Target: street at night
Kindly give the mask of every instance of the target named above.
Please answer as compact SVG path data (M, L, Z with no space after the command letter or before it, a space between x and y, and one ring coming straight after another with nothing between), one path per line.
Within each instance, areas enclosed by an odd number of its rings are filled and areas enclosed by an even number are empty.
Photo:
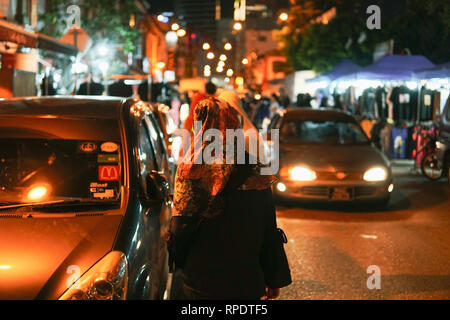
M335 304L374 304L438 300L450 300L450 1L427 0L0 0L0 301L23 300L141 300L146 310L168 312L164 319L192 316L214 318L256 315L274 318L288 306Z
M281 291L281 299L448 299L450 295L450 223L449 219L450 209L450 189L445 187L445 182L432 182L419 175L409 174L410 166L397 166L394 175L395 188L389 208L385 211L356 208L349 206L339 208L318 206L299 207L294 204L277 207L278 223L285 231L289 241L285 248L292 270L293 284ZM373 274L366 269L372 265L379 266L381 275L381 289L367 289L367 279Z

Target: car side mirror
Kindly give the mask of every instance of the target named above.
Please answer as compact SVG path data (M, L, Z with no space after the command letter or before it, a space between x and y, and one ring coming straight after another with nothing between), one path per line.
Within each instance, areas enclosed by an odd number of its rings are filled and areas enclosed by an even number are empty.
M165 201L169 196L170 190L168 181L164 174L153 170L147 174L146 181L146 200L150 203L159 203Z

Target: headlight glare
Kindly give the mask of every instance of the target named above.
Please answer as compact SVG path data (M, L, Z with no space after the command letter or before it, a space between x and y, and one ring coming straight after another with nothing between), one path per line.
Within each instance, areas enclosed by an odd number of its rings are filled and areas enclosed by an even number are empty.
M381 167L375 167L368 170L364 173L363 179L366 181L370 182L385 181L387 178L388 174L386 169Z
M290 177L292 180L299 181L312 181L316 179L317 177L316 173L312 170L309 169L305 167L298 166L293 168L292 168L290 172Z
M127 260L124 254L118 251L113 251L108 254L91 268L78 280L71 285L65 293L61 296L60 300L124 300L126 297L128 278L128 271Z

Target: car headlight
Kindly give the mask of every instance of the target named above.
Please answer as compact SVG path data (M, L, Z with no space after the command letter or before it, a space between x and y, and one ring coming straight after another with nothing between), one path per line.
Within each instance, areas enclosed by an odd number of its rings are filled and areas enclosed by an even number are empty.
M383 181L387 179L388 174L386 169L381 167L375 167L370 169L365 172L363 178L365 181L372 182Z
M91 268L87 272L71 285L67 291L60 297L60 300L124 300L126 296L128 280L128 265L126 257L122 252L117 251L113 251L108 254Z
M290 171L290 177L292 180L301 181L311 181L316 180L317 176L315 172L305 167L298 166L293 168Z

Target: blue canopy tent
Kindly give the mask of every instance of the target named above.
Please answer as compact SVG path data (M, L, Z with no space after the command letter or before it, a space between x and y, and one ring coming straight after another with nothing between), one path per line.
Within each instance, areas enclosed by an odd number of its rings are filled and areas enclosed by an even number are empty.
M333 81L338 78L361 70L363 68L353 62L349 59L343 59L328 72L318 76L312 79L306 80L307 83L318 82L329 82Z
M421 55L387 55L371 65L368 66L359 71L346 76L341 77L336 80L340 81L363 80L376 80L399 81L409 81L413 80L413 72L418 69L433 68L435 65L425 57Z
M420 69L417 70L413 73L413 77L418 80L424 79L441 78L450 78L450 62L447 63L438 65L432 68Z

